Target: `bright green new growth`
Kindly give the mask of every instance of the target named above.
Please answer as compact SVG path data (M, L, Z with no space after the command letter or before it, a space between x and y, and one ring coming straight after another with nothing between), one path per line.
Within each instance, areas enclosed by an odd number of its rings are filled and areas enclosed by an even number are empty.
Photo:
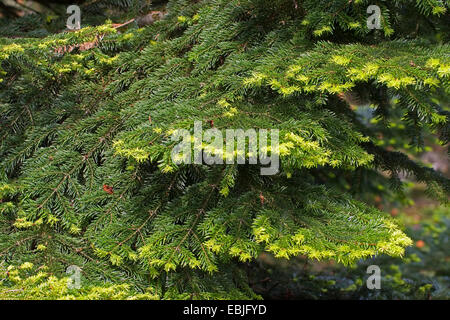
M59 278L48 273L46 267L35 268L32 263L27 262L18 267L10 266L6 268L0 265L0 275L2 279L0 282L0 300L93 300L154 300L159 299L158 295L150 292L146 293L140 293L133 290L129 284L123 284L95 286L82 287L82 288L73 287L73 280L69 277Z
M389 173L393 188L401 185L399 175L404 172L427 184L432 194L445 202L449 192L449 181L433 170L415 163L402 154L378 147L376 130L364 122L348 104L347 94L368 101L383 124L400 115L407 130L402 139L420 145L423 129L439 133L443 144L448 143L449 45L429 37L428 27L446 34L446 1L382 1L383 31L370 31L366 26L368 1L217 0L201 1L173 0L167 4L168 16L151 26L119 32L110 24L42 38L0 39L1 80L0 114L0 258L17 265L30 261L37 265L45 264L52 272L61 273L70 265L80 266L89 281L108 280L158 287L158 297L231 298L253 297L240 263L254 260L263 250L283 259L302 254L314 259L332 259L346 264L382 253L400 257L411 242L390 217L362 201L364 193L373 193L372 184L386 180L379 172ZM281 170L276 176L262 177L258 165L176 165L171 158L171 134L178 129L193 130L194 121L202 121L204 128L279 129ZM426 21L418 32L411 21ZM354 186L352 193L340 183Z

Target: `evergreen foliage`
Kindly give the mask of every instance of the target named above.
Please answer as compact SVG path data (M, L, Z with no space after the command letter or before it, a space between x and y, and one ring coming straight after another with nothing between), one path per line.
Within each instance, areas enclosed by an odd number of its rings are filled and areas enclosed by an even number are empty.
M437 135L444 146L449 143L448 104L450 70L447 1L433 0L377 1L382 10L382 30L368 30L366 24L369 1L215 0L169 0L165 18L141 29L132 24L120 29L110 21L75 32L45 33L45 38L28 31L25 38L0 37L0 258L8 264L21 265L26 262L45 266L55 274L62 274L69 265L78 265L89 282L102 280L126 282L139 288L154 287L159 298L256 298L247 283L244 265L265 250L282 259L304 254L314 259L332 259L345 264L380 254L403 256L405 247L412 243L392 218L364 202L364 195L378 192L375 186L380 183L402 194L401 173L411 175L428 186L428 193L446 204L450 182L439 173L413 161L397 150L388 150L379 144L379 130L388 130L392 121L400 121L406 130L398 134L398 140L421 148L426 129ZM176 165L171 158L173 132L178 129L193 130L194 121L202 121L204 128L280 129L280 147L281 171L275 176L259 176L260 165ZM377 125L367 121L354 109L363 103L371 106ZM43 19L33 15L22 19ZM204 143L203 152L211 149Z
M155 300L159 298L156 294L148 293L139 293L134 291L129 284L104 285L96 286L90 285L79 289L69 287L74 282L69 278L58 278L48 273L46 266L41 266L36 270L35 266L31 263L27 262L18 267L12 266L4 267L0 265L0 275L2 279L0 282L0 299L3 300Z
M448 243L450 222L449 218L449 207L431 207L425 209L421 214L426 217L420 222L413 220L407 216L401 216L400 220L407 225L406 233L414 240L415 244L407 248L404 258L396 258L385 255L361 261L349 268L334 264L323 265L317 266L303 258L296 258L285 264L274 263L274 258L266 257L257 263L250 280L255 291L261 294L267 299L321 299L334 300L339 299L372 300L376 299L405 300L409 299L418 300L448 300L450 296L450 269L448 265ZM369 290L366 283L370 275L366 271L370 265L380 266L381 270L380 290Z

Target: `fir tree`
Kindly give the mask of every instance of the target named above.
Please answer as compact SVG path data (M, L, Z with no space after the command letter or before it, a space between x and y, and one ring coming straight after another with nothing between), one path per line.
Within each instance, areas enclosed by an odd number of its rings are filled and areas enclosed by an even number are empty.
M366 28L370 1L360 0L275 0L172 0L163 9L160 2L150 9L168 12L162 19L140 29L134 22L122 27L109 21L74 32L36 33L43 24L38 24L34 30L21 29L21 22L31 19L42 22L42 15L29 15L14 21L19 39L3 29L0 41L0 142L0 257L6 264L21 265L26 262L45 266L58 275L72 264L81 267L85 281L125 281L141 289L151 286L160 298L255 298L246 280L245 265L265 250L282 259L304 254L313 259L332 259L345 264L380 254L401 256L411 241L392 218L367 202L367 196L380 194L380 185L402 195L402 173L428 185L429 194L447 203L450 182L438 172L411 160L400 150L389 150L380 145L380 132L390 132L393 121L400 121L404 129L396 133L397 140L421 148L426 131L437 135L444 146L449 143L448 102L450 70L447 1L433 0L376 1L382 11L380 31ZM260 165L176 165L170 156L175 143L170 137L177 128L193 131L195 120L218 129L279 129L281 168L276 176L260 176ZM366 121L356 107L365 104L371 106L373 121ZM118 23L143 14L140 6L132 15L126 10ZM129 9L136 1L118 1Z

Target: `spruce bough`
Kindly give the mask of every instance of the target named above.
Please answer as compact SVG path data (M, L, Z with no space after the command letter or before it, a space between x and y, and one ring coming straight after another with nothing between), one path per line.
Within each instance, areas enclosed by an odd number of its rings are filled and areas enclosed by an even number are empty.
M246 265L265 250L282 259L303 254L313 259L332 259L345 264L380 254L402 256L410 241L393 219L364 201L381 191L375 187L383 185L402 194L400 174L406 173L427 184L429 194L446 203L450 184L441 174L409 159L404 153L383 148L378 135L394 121L400 120L405 128L396 138L420 147L427 131L438 135L443 146L448 143L448 103L450 66L446 1L378 1L382 12L382 30L368 30L366 25L368 1L217 0L203 1L176 0L167 2L167 16L152 25L118 30L111 22L73 32L60 33L41 38L0 38L1 81L0 86L0 258L13 266L29 262L61 275L70 264L82 268L84 282L128 282L139 288L149 288L160 298L256 298L246 281ZM177 128L193 131L194 120L219 129L279 129L281 169L276 176L260 176L259 165L177 165L171 160L172 134ZM359 104L370 104L374 117L368 122L355 110Z

